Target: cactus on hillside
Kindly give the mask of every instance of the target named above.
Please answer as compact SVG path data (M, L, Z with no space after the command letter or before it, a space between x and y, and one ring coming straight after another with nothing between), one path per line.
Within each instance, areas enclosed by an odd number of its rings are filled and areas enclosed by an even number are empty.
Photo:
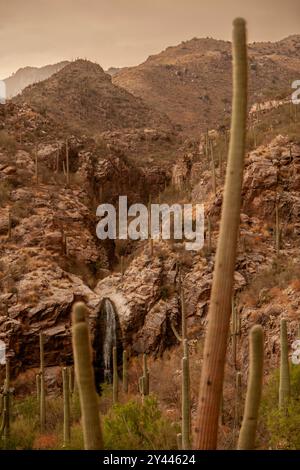
M280 345L281 349L280 354L280 374L279 397L279 407L284 410L286 408L290 398L290 373L289 368L288 347L287 322L285 319L281 319L280 326Z
M208 253L211 254L212 248L212 236L211 223L211 219L209 215L207 217L207 243Z
M232 349L232 358L235 369L237 369L237 352L238 338L240 334L241 330L240 318L233 296L232 299L232 318L231 327Z
M113 402L114 404L118 402L118 375L117 356L117 348L115 347L113 347Z
M214 194L216 195L216 173L215 168L214 153L213 144L211 140L210 142L210 150L211 162L212 180L212 189Z
M147 362L147 356L144 352L143 357L143 368L144 386L144 395L149 395L150 383L149 376L149 372Z
M182 359L182 449L187 451L190 447L190 438L191 418L190 414L191 410L190 403L190 387L189 364L189 358L188 343L186 339L183 341L184 349L184 355Z
M143 397L147 395L149 395L150 384L149 369L148 371L147 360L147 356L144 352L143 357L143 374L139 379L138 386L139 384L139 391L142 396Z
M240 425L241 419L241 401L242 381L242 376L241 372L238 371L236 374L235 395L235 399L234 420L234 425L235 429L238 429Z
M122 254L121 259L121 275L123 279L124 273L124 257Z
M10 396L10 363L9 358L6 358L6 371L4 387L3 400L3 416L0 435L4 434L3 435L5 441L9 438L10 434L10 407L11 403Z
M65 447L70 443L71 433L71 428L70 423L71 425L70 416L70 395L69 374L67 366L62 368L63 390L64 415L63 438L63 446Z
M36 144L35 149L35 176L36 184L40 183L39 182L39 178L38 165L38 149Z
M240 219L241 195L244 163L247 113L247 60L246 27L245 20L239 18L234 21L233 36L233 109L230 146L226 175L219 236L216 256L206 334L201 375L197 416L197 431L195 445L196 449L215 449L217 445L218 422L223 381L229 327L231 312L231 303L237 244L237 237Z
M71 398L74 392L74 371L72 366L71 366L67 368L68 373L68 377L69 389L70 396Z
M223 150L219 149L219 173L220 181L223 177L223 156L222 151Z
M123 352L123 370L122 379L123 389L124 393L128 393L128 357L127 352L125 349Z
M40 373L36 374L36 394L39 410L40 408L40 396L41 388Z
M275 211L275 244L276 254L278 257L280 253L281 243L281 232L280 225L279 210L279 206L278 202L276 202Z
M8 212L8 236L7 234L8 239L11 239L12 226L12 222L11 211L9 207Z
M103 449L103 444L99 413L98 400L95 387L94 374L92 363L92 354L88 323L87 322L87 309L84 303L78 302L73 306L72 315L72 340L76 380L79 393L82 417L82 421L84 440L84 446L85 450L99 450Z
M66 182L67 186L69 186L70 180L69 163L69 148L68 139L66 139Z
M46 422L46 402L45 381L44 359L44 337L43 333L39 333L40 355L40 429L42 434L45 430Z
M239 436L238 445L238 450L252 450L255 446L255 436L256 432L258 415L262 391L263 371L263 365L264 343L263 330L260 325L255 325L250 332L250 356L249 373L246 398L243 420Z

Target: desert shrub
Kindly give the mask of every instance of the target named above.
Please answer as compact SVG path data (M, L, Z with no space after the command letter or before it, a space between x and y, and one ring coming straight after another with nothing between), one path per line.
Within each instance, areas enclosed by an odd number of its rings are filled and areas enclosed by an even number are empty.
M105 448L110 449L119 450L154 449L152 450L167 449L177 449L176 438L179 427L163 416L159 408L157 399L153 396L147 396L143 404L133 399L125 404L117 404L108 412L103 421L104 436Z
M300 424L300 366L292 365L290 369L291 375L291 399L287 411L279 409L278 404L279 374L278 370L275 371L264 391L260 415L260 424L261 434L265 436L264 430L266 430L268 441L265 446L275 449L286 449L293 450L300 449L300 436L299 432Z
M22 203L24 202L18 201L16 202L15 202L12 208L12 216L18 220L23 219L30 217L33 213L34 212L32 207L27 204Z
M7 153L11 155L15 153L16 151L16 141L14 137L12 136L11 136L4 131L0 131L0 147L5 150L7 151Z
M31 449L36 435L38 424L38 406L36 397L30 396L21 400L12 399L11 414L11 425L10 436L6 443L0 439L0 448L13 449L25 449L23 450Z
M300 269L298 264L292 260L288 260L285 258L280 258L278 259L274 259L270 266L262 270L255 276L247 289L242 293L240 298L241 302L249 301L252 299L253 303L259 306L270 301L272 297L269 291L274 288L284 289L287 288L290 283L299 279L300 277Z

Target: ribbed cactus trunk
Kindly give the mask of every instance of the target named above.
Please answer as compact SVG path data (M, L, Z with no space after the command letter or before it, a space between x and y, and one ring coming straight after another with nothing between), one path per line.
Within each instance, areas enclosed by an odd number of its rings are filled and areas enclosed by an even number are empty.
M127 352L125 349L123 352L123 375L122 379L123 389L124 393L128 393L128 357Z
M124 273L124 257L122 254L121 259L121 275L123 279Z
M10 435L10 407L11 403L10 402L10 362L9 358L6 358L6 373L4 389L4 401L3 422L3 434L5 442L9 437Z
M114 404L118 402L118 375L117 356L117 348L115 347L113 347L113 402Z
M210 148L211 162L212 180L212 189L214 194L216 194L216 172L215 168L214 153L213 144L211 140L210 144Z
M231 137L225 185L219 237L216 256L206 334L201 375L198 408L195 448L200 449L216 449L217 445L218 421L226 355L227 343L230 322L231 308L231 302L236 255L237 239L240 218L241 196L244 163L247 111L247 60L246 27L244 19L236 19L234 23L233 36L233 112L231 130Z
M66 182L68 187L70 182L69 167L69 146L68 139L66 139Z
M141 395L142 395L142 398L144 398L144 396L149 395L150 383L150 377L147 362L147 356L144 352L143 357L143 374L139 379L139 383L138 381L139 386L139 390Z
M189 364L189 358L188 343L186 339L183 341L184 349L184 355L182 359L182 449L187 451L190 447L190 429L191 425L190 408L190 387Z
M43 333L40 333L39 337L40 351L40 430L42 434L45 430L46 424L46 401L45 380L45 376L44 355L44 337Z
M147 362L147 356L144 352L143 357L143 368L144 386L144 395L149 395L150 383L149 372Z
M12 225L11 211L9 208L8 213L8 237L9 241L11 239Z
M238 445L238 450L253 450L255 446L255 439L258 415L262 392L263 372L264 339L263 334L263 328L259 325L255 325L250 332L250 356L249 373L246 398L243 420L239 436Z
M37 184L39 183L39 179L38 162L38 149L36 144L35 149L35 179Z
M276 203L275 212L275 241L276 255L279 256L280 252L280 244L281 240L280 227L279 210L279 206L277 201Z
M181 316L181 328L182 340L185 340L187 337L187 328L186 309L185 302L184 291L182 283L182 274L181 269L180 267L179 274L179 290L180 296Z
M68 373L68 377L69 391L70 397L71 399L74 392L74 371L72 366L71 366L67 368Z
M40 374L38 374L40 373L36 374L36 392L37 400L39 408L40 410L40 401L41 391L41 387Z
M84 446L85 450L99 450L103 449L103 444L97 395L95 387L94 374L92 363L92 353L91 344L87 319L88 312L84 303L80 302L74 305L72 313L72 340L76 380L79 393L82 417L82 421L84 441Z
M207 243L208 253L211 254L212 248L212 238L211 219L209 215L207 217Z
M236 373L235 400L234 423L235 430L236 429L238 429L240 425L241 417L241 402L242 382L242 375L239 371Z
M289 369L288 346L287 323L286 319L282 319L280 325L280 344L281 348L280 361L280 374L279 397L279 407L284 410L286 409L290 398L290 373Z
M235 368L236 370L237 368L237 354L238 340L240 333L241 324L240 323L240 316L239 316L237 308L235 304L234 298L232 298L232 320L231 327L232 349L232 361Z
M68 446L70 442L71 437L70 406L70 395L69 374L68 369L67 367L63 367L62 371L63 387L63 394L64 412L63 443L64 447Z

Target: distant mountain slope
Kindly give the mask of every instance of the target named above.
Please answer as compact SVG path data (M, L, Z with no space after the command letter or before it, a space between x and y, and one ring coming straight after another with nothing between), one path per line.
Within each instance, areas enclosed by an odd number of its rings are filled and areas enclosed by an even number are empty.
M129 129L154 128L168 131L172 126L168 117L150 109L141 99L134 96L124 89L112 83L110 75L106 74L99 65L85 60L78 60L71 63L45 81L27 87L21 95L17 96L14 100L17 104L27 103L34 109L57 122L74 130L78 130L92 134L110 131Z
M228 122L230 115L231 91L231 42L210 39L195 39L170 47L159 54L149 57L145 62L138 66L123 69L113 76L113 83L123 87L135 95L141 97L147 104L168 115L173 122L180 125L184 131L196 135L207 128L215 127L223 122ZM249 87L250 103L267 99L271 97L287 95L291 89L291 82L300 77L300 36L295 35L275 43L254 43L249 46L249 60L250 66Z
M30 85L46 79L66 66L70 63L68 61L64 61L59 63L51 65L44 66L39 68L37 67L27 67L21 68L16 72L12 75L4 80L6 84L7 92L7 98L11 98L15 96L28 86Z

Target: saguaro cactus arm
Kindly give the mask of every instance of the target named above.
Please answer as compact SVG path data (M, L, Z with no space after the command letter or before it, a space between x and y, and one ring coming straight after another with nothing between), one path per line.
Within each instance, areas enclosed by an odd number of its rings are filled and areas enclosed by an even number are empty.
M82 420L85 450L99 450L103 448L103 444L97 396L94 379L94 374L92 366L92 359L91 346L88 326L86 318L87 314L87 310L84 304L80 302L74 305L72 313L72 338L74 359L76 380L79 392L80 401L82 416Z
M255 325L250 332L250 359L249 374L245 407L243 420L239 436L238 447L239 450L250 450L254 449L255 443L255 437L257 425L258 414L262 391L263 369L263 328L259 325Z
M289 369L288 348L287 323L286 319L282 319L280 326L280 345L281 349L280 358L280 374L279 397L279 407L282 409L286 408L290 397L290 373Z
M235 19L233 33L233 110L230 145L225 185L219 238L218 243L215 264L204 351L199 394L197 423L195 444L197 449L215 449L217 445L218 420L220 407L229 326L231 310L231 301L236 254L237 236L240 217L241 195L245 148L247 109L247 60L246 27L244 19Z

